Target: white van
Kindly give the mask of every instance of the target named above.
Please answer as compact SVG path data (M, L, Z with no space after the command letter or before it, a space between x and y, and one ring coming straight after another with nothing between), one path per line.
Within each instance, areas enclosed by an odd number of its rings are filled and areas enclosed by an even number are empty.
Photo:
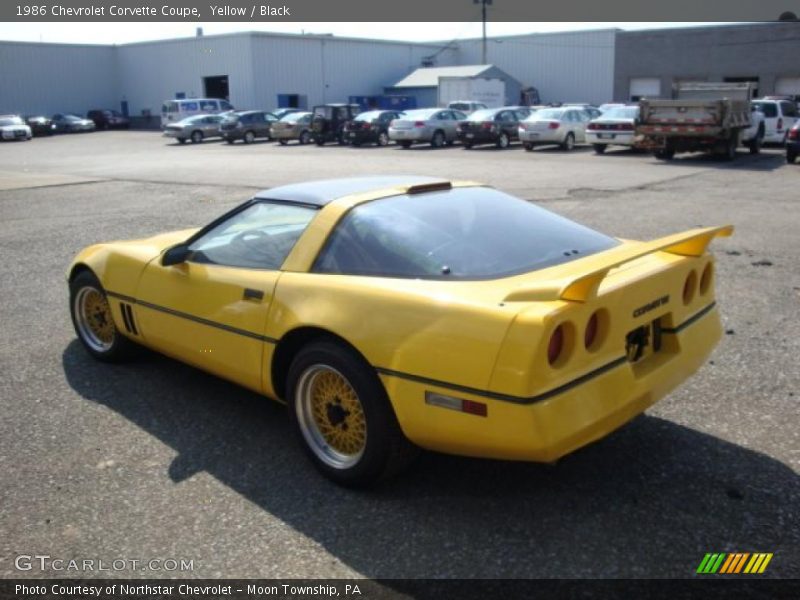
M179 121L191 116L205 114L218 114L224 112L233 110L235 108L227 101L222 99L204 98L191 98L187 99L175 99L165 101L162 106L161 119L161 127L162 129L171 123Z

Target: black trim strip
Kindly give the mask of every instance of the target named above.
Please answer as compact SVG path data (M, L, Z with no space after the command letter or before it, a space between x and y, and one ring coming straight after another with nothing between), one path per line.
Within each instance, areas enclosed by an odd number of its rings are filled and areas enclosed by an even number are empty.
M165 307L112 292L106 291L107 295L113 297L126 300L132 304L136 304L144 307L208 326L253 339L274 344L278 342L277 339L262 335L206 319Z
M687 327L691 325L704 316L716 306L716 302L713 302L676 327L672 328L661 328L661 333L674 334L678 333Z
M377 372L389 376L397 377L417 382L480 396L492 399L519 404L532 404L543 401L567 391L572 388L582 384L589 380L599 376L627 362L627 356L622 356L598 368L558 387L531 397L524 397L498 393L422 377L379 367L376 367Z

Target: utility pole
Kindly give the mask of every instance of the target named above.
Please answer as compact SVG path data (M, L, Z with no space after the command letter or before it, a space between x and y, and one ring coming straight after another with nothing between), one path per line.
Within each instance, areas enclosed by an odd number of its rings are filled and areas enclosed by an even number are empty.
M473 0L474 4L482 4L482 60L481 64L487 64L487 42L486 33L487 11L487 5L492 5L494 0Z

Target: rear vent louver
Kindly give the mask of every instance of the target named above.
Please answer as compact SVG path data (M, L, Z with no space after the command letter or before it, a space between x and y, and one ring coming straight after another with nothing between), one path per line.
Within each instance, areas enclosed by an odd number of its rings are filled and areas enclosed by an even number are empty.
M120 303L121 310L123 318L124 324L128 332L134 335L138 335L138 331L136 326L132 309L131 305L124 303Z

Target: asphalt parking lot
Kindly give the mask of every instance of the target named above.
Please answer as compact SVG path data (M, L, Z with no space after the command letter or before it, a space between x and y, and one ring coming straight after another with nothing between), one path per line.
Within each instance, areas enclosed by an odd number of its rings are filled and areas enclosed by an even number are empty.
M152 132L104 132L0 144L0 279L2 283L0 354L0 478L0 577L77 576L81 573L15 569L14 558L22 553L63 559L192 559L192 572L118 571L109 576L278 577L691 577L706 552L774 552L766 577L800 577L800 243L800 165L788 165L777 147L726 164L698 154L665 163L624 149L597 156L586 147L569 154L555 149L410 149L221 144L177 145ZM201 225L261 189L289 182L340 176L389 173L421 174L484 181L617 237L648 239L699 226L734 223L737 233L712 245L718 260L718 298L726 334L708 364L682 387L617 433L550 466L489 461L424 454L406 474L372 492L341 490L317 474L293 438L282 406L153 353L127 365L111 366L92 361L76 341L68 314L64 270L75 253L88 244Z

